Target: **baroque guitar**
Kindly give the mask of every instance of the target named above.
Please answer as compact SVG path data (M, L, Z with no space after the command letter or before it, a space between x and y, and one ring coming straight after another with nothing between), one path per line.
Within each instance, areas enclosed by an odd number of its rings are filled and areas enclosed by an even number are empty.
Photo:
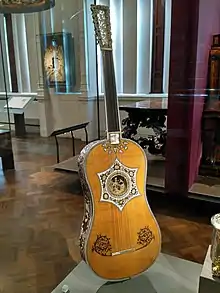
M131 140L122 138L119 119L119 113L114 70L109 7L102 5L91 5L96 37L101 49L105 88L105 101L107 128L107 138L101 141L92 142L81 151L78 161L80 179L85 199L85 210L80 235L80 251L83 259L98 276L108 280L120 280L140 274L149 268L157 258L161 248L161 236L158 224L149 206L146 195L147 158L143 149L136 143Z

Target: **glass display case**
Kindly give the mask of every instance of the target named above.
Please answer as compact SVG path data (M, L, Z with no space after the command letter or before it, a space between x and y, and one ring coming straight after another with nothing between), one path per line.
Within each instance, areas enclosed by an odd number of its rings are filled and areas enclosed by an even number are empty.
M1 26L0 30L0 129L4 129L10 131L11 127L10 120L10 116L8 106L7 108L9 98L9 94L8 94L11 90L11 81L10 72L8 64L7 53L7 48L6 44L7 40L6 40L4 31L4 27ZM3 16L0 16L2 22L5 24Z
M10 169L14 169L14 162L12 145L11 136L11 123L9 109L8 105L9 97L8 93L10 90L10 74L8 71L7 60L5 52L6 48L5 43L4 33L1 31L3 31L1 26L0 29L0 84L0 154L2 165L3 172Z
M81 92L83 84L86 84L86 80L81 80L86 78L86 70L85 66L86 62L86 37L87 32L84 32L84 16L85 12L83 2L79 5L72 5L72 1L65 1L57 0L54 8L48 11L44 11L36 16L37 22L35 20L35 30L36 34L34 37L36 42L35 49L37 55L36 62L38 73L38 87L42 89L47 88L50 93L56 94L69 95Z
M43 66L43 72L45 82L45 86L47 86L50 88L54 88L56 92L70 93L74 92L76 84L76 72L75 62L74 39L71 33L65 32L59 32L55 33L51 33L43 34L37 36L37 40L40 44L39 48L42 50L40 55L42 59L41 63Z

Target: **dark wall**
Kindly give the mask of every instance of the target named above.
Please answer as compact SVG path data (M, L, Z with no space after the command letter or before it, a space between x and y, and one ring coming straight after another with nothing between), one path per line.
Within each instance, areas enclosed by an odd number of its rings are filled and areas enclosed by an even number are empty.
M18 92L17 74L16 70L15 53L14 46L13 33L12 18L11 14L5 14L4 17L5 17L7 34L7 38L9 57L10 71L12 87L12 91L14 92Z
M210 48L212 35L216 33L220 33L219 29L220 11L220 0L183 0L174 0L172 10L171 52L170 71L168 114L168 132L166 162L166 189L171 193L186 195L190 186L192 185L198 173L198 167L200 162L201 150L201 120L204 100L203 96L206 86L208 63L208 52Z
M169 93L168 106L168 117L167 126L168 130L166 160L166 176L165 181L166 189L169 193L186 194L188 190L189 165L188 158L190 151L190 137L189 114L193 104L193 97L195 85L196 62L197 50L197 42L198 20L199 13L198 9L199 5L199 0L190 1L192 0L174 0L172 7L171 45L170 68Z
M211 47L213 34L220 34L220 0L200 0L199 11L198 41L197 44L197 52L196 69L195 92L197 95L194 99L193 103L194 103L192 110L191 117L192 117L190 126L191 132L191 138L190 155L189 159L190 163L189 174L189 185L190 187L193 183L197 175L200 163L201 153L201 120L203 111L204 99L203 94L205 94L204 90L207 85L207 78L208 66L209 50Z

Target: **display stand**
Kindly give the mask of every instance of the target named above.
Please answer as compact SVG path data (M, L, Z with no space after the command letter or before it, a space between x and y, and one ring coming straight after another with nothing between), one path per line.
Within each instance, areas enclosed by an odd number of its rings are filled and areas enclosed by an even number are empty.
M201 265L161 253L154 265L147 271L139 276L126 281L114 283L106 283L106 281L96 276L86 264L82 261L51 293L93 293L97 292L100 293L141 293L145 292L150 293L197 293L198 289L199 277L202 269Z
M24 113L20 114L14 114L15 131L15 136L18 137L24 137L26 134L25 122Z
M200 276L199 289L199 293L219 293L220 291L220 279L216 278L213 278L212 273L212 262L210 256L210 254L211 246L209 246L205 260L203 266L202 271Z
M1 130L0 128L0 155L2 162L2 167L3 171L12 170L14 170L15 166L14 165L14 161L12 145L10 131L8 130Z
M4 107L4 108L6 112L8 107L9 113L10 113L14 114L15 132L15 136L20 137L21 137L25 136L26 132L25 125L24 111L27 106L34 100L34 97L22 97L16 96L9 99L7 104Z

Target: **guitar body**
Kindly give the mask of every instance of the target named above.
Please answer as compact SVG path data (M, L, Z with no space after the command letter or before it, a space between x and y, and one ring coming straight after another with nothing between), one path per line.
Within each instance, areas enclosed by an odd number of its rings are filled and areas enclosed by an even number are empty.
M79 173L85 198L85 211L81 229L80 240L80 248L82 257L96 274L104 279L113 280L123 279L137 275L146 270L152 265L158 256L161 246L161 239L160 230L148 204L146 193L147 163L147 159L143 149L133 141L125 139L121 139L119 144L112 146L108 140L94 142L84 148L81 153L79 159Z
M147 159L143 149L132 140L123 139L121 134L119 112L113 60L110 18L110 11L108 6L102 5L91 5L94 26L97 40L101 47L105 89L105 100L107 135L107 140L94 142L85 147L80 154L78 163L79 167L79 175L85 199L85 209L80 236L80 249L82 258L98 276L108 280L122 280L137 275L148 269L154 262L158 256L161 246L161 239L160 230L155 218L148 204L146 196Z

